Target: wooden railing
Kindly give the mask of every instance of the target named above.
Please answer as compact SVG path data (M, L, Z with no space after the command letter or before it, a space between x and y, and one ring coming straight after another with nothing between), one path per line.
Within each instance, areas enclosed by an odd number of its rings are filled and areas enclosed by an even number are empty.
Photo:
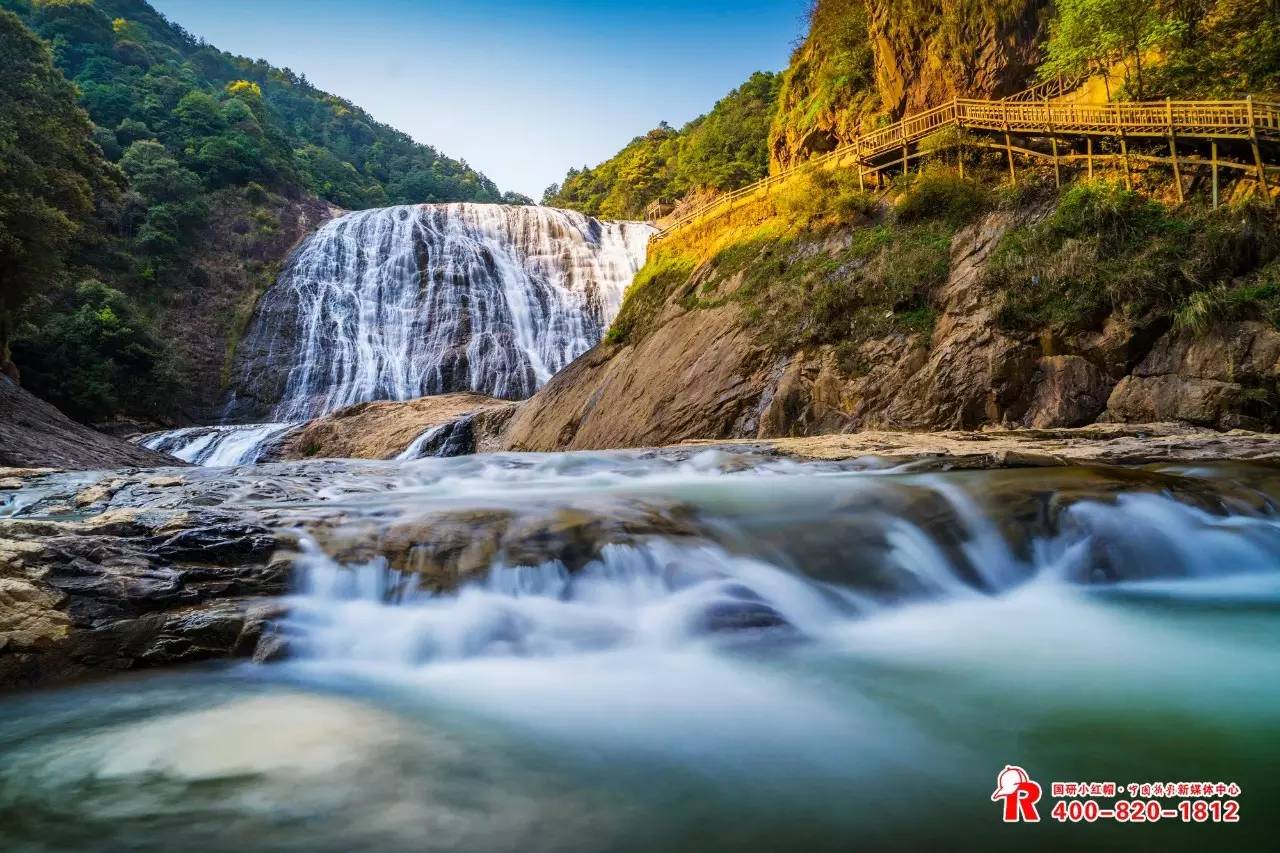
M912 155L910 147L945 128L1004 135L1006 147L1014 151L1009 135L1053 137L1056 152L1058 139L1106 137L1156 137L1166 140L1175 150L1178 139L1209 140L1250 140L1259 176L1265 178L1258 139L1280 139L1280 105L1259 100L1126 102L1091 104L1026 100L1021 93L1004 100L958 99L869 132L842 146L680 214L653 238L660 241L690 223L733 206L739 200L763 192L801 171L845 161L857 166L860 176L901 166L904 170ZM1058 82L1055 89L1062 90L1066 84Z
M1012 102L1027 101L1038 102L1059 98L1077 89L1087 80L1087 75L1074 77L1059 76L1041 82L1001 100Z

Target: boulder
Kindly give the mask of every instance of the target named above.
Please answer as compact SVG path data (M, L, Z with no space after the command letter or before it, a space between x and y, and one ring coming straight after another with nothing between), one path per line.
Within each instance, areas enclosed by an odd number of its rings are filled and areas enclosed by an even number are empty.
M1222 323L1200 335L1189 329L1174 329L1162 336L1136 368L1116 385L1108 400L1104 420L1118 422L1178 421L1219 428L1275 429L1280 423L1276 391L1280 370L1280 333L1270 325L1249 321Z
M451 454L476 452L492 448L499 434L517 408L517 403L471 393L454 393L424 397L406 401L379 401L356 404L316 419L291 433L267 455L269 459L337 458L382 459L395 458L427 430L467 419L467 440Z
M265 528L226 511L150 512L137 509L111 509L74 522L15 518L0 520L0 688L112 671L253 653L265 619L254 607L261 598L285 592L289 565L274 559L277 537Z
M27 467L45 467L65 469L103 469L107 468L175 466L187 464L168 455L148 450L99 432L71 420L51 405L28 393L7 376L0 374L0 466Z
M1044 356L1037 362L1035 375L1031 379L1033 394L1024 422L1028 427L1041 428L1059 426L1074 427L1093 423L1104 410L1112 385L1099 369L1086 359L1077 355Z

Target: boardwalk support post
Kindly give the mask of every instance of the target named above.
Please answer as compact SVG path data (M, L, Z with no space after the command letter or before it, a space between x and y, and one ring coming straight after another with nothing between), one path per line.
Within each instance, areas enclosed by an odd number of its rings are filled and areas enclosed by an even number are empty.
M1044 107L1046 115L1046 127L1050 137L1055 175L1055 183L1056 187L1061 188L1062 180L1057 137L1054 131L1052 115L1049 99L1046 97L1044 100Z
M1089 135L1086 139L1086 150L1087 172L1088 178L1091 182L1094 177L1093 137Z
M1124 134L1118 104L1115 108L1115 125L1120 147L1124 170L1125 184L1127 190L1132 190L1133 186L1128 151L1127 140Z
M1007 103L1001 102L1004 131L1004 137L1011 182L1015 187L1017 183L1017 178L1014 161L1008 119L1008 110Z
M1174 128L1171 98L1166 98L1166 112L1168 132L1168 140L1172 162L1175 185L1179 204L1185 201L1180 168L1177 151L1177 144Z
M1253 98L1251 94L1246 98L1250 141L1257 172L1257 176L1264 202L1269 206L1273 206L1274 202L1271 197L1266 177L1264 164L1261 155L1255 119Z
M1212 207L1216 210L1219 205L1219 173L1218 150L1218 141L1215 139L1211 141L1211 159L1212 181Z
M902 152L901 159L902 172L904 176L908 174L909 169L908 150L908 145L906 140L905 125L905 117L899 125L899 134L901 141Z

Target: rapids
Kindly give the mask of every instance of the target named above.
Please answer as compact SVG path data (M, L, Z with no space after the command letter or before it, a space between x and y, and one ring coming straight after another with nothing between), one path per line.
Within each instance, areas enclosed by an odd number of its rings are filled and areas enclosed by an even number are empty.
M285 664L206 667L31 694L0 702L0 844L4 849L597 850L919 849L944 846L1130 849L1250 849L1270 837L1280 721L1280 474L1268 468L1235 465L943 472L860 463L808 463L716 450L694 453L517 454L380 463L295 463L187 472L191 487L298 532L294 590L279 629L293 653ZM1024 765L1038 781L1235 781L1244 788L1240 825L1074 825L1002 826L989 794L1006 763ZM463 547L488 542L455 590L440 586ZM16 512L39 518L48 488Z
M280 439L298 425L289 423L256 424L191 427L148 434L138 441L141 446L169 454L185 462L212 467L232 466L257 462L271 443Z

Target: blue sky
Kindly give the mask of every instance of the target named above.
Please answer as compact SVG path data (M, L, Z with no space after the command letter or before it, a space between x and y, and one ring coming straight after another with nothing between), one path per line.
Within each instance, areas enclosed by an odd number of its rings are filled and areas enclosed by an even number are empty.
M781 70L803 28L807 0L603 0L594 3L563 0L196 0L150 0L166 16L217 47L304 73L315 85L356 102L377 118L485 172L501 186L536 197L571 166L598 163L663 119L677 126L705 111L755 70Z

